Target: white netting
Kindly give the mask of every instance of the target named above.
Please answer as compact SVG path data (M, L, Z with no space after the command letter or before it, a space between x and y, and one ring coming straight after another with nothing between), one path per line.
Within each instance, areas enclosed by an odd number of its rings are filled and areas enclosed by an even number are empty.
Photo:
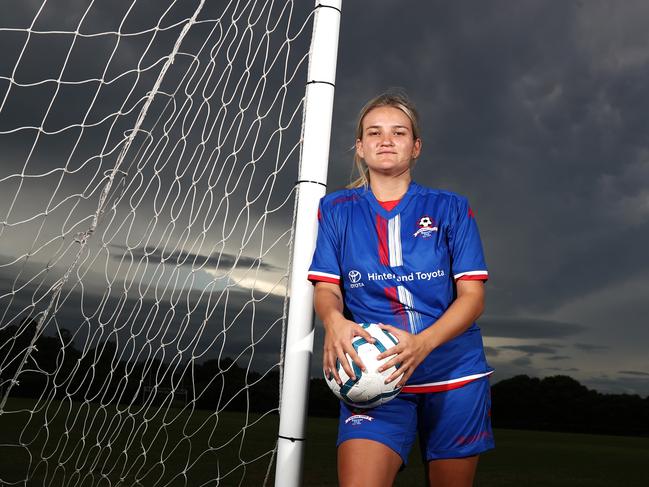
M312 2L195 0L5 0L0 8L0 382L0 485L122 486L205 485L262 485L272 460L277 429L278 385L292 215Z

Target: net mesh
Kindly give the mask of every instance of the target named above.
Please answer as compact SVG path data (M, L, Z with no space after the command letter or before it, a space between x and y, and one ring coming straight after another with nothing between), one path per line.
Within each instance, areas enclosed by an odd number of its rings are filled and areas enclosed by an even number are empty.
M275 445L293 201L293 183L296 177L311 17L310 5L296 1L144 0L17 0L3 3L0 28L0 280L0 485L133 486L261 485L268 481Z

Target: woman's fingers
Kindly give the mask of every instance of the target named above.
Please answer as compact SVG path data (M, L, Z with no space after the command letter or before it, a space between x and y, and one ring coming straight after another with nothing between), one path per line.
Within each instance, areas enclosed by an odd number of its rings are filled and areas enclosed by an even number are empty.
M341 382L338 372L337 368L335 365L335 355L331 352L325 352L323 358L323 367L325 375L328 380L332 375L336 382L340 384Z
M375 339L366 329L359 325L358 324L355 328L355 334L356 336L360 336L365 339L368 343L374 343Z
M391 374L385 381L386 384L388 384L398 380L397 384L395 384L395 387L402 387L407 381L412 374L413 370L407 367L400 367Z
M382 372L391 368L392 367L397 367L401 365L403 361L403 357L399 357L401 356L397 354L395 354L392 358L384 363L378 368L378 372Z
M413 373L415 368L412 365L411 361L397 355L395 356L384 364L378 369L381 372L388 370L393 367L397 368L383 381L387 384L391 383L398 379L400 381L394 386L398 387L402 387Z
M391 356L400 354L403 350L403 346L399 344L398 344L377 355L377 360L382 360Z
M348 353L353 362L363 371L367 370L365 366L353 346L351 346L349 351ZM355 379L355 375L353 376L349 376Z
M377 323L380 328L388 331L395 335L397 335L404 331L391 325L386 324L382 323Z
M379 323L379 327L384 330L387 331L393 335L397 338L399 342L402 341L403 337L411 334L399 328L395 327L391 325L387 325L382 323Z
M340 352L335 355L333 359L324 363L323 368L328 377L331 373L338 384L342 384L342 380L340 377L338 372L337 361L340 361L341 366L349 378L356 381L356 376L353 367L348 358L349 357L361 370L366 371L366 367L352 346L347 352L341 348Z
M344 345L340 344L335 347L336 351L336 356L337 360L335 361L336 365L340 361L340 365L349 378L355 378L352 367L347 359L345 351L343 346ZM339 377L338 382L339 384L343 384Z

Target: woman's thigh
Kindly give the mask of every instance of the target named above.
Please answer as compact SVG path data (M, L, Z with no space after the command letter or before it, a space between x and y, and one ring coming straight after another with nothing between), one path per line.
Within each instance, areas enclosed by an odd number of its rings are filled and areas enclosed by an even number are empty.
M351 439L341 443L338 448L338 470L339 486L344 487L358 487L365 486L388 487L392 486L396 475L402 464L402 460L399 454L387 446L377 441L365 439Z
M429 487L472 487L479 456L476 455L471 457L435 460L428 462L427 479Z

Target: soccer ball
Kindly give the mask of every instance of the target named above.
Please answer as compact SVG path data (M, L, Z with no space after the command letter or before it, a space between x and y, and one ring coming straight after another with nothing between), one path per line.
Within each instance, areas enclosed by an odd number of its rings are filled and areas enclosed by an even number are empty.
M424 216L420 218L419 223L419 227L423 228L427 228L432 226L433 224L432 219L428 216Z
M352 341L352 345L363 362L367 370L363 372L358 365L354 363L347 354L347 358L356 376L355 380L350 379L337 359L336 365L339 376L342 381L342 385L338 385L333 375L325 376L326 382L335 395L352 407L361 408L372 408L388 402L398 394L401 388L396 387L397 379L388 384L383 383L398 367L392 367L382 372L377 371L378 367L390 360L390 356L379 361L375 357L380 353L390 348L398 343L397 337L373 323L364 323L360 325L369 332L376 340L374 344L367 342L363 337L357 336Z

